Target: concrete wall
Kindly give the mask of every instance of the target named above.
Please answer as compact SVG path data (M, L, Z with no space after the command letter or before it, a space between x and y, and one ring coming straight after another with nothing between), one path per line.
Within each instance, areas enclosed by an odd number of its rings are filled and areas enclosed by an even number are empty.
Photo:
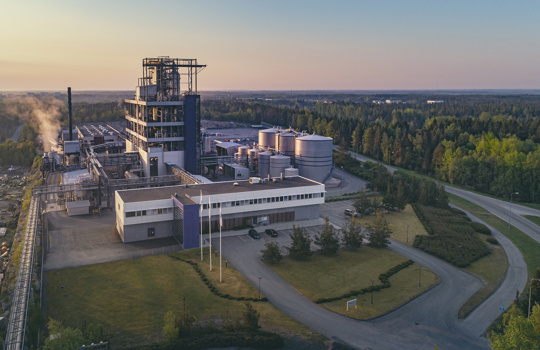
M173 236L173 222L171 219L170 221L160 222L146 223L135 225L124 225L124 243L133 242L154 239L158 238L171 237ZM155 230L155 237L148 237L148 228L152 228L152 226Z

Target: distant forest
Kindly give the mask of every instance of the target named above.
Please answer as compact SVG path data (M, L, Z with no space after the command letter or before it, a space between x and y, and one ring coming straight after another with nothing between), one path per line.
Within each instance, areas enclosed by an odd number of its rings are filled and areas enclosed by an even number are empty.
M519 191L519 201L540 203L540 96L480 96L472 95L435 97L446 102L439 104L427 104L426 100L432 98L415 95L415 100L402 99L408 103L378 105L371 102L290 100L269 99L209 100L202 102L201 111L203 119L233 120L256 124L262 121L332 137L334 143L391 164L432 176L445 181L508 199L511 193ZM382 99L374 95L372 99Z

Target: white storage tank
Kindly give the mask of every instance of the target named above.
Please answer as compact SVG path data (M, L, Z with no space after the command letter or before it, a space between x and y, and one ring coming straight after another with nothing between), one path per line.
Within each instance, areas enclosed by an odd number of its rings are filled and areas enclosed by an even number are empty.
M269 128L271 129L260 130L258 134L259 138L259 144L260 148L265 149L270 149L268 148L274 149L275 147L275 136L279 131L278 129L274 128Z
M314 134L296 138L295 143L295 159L296 165L299 171L299 175L322 183L330 176L332 168L332 154L333 140L330 138Z
M287 178L292 177L299 176L299 170L296 168L288 168L284 170L284 176Z
M272 155L270 152L262 152L260 153L259 154L259 177L263 178L267 178L270 173L270 159Z
M245 155L247 156L249 151L249 147L247 146L242 146L238 148L238 153L243 154L241 155Z
M295 144L296 135L291 132L284 132L276 134L275 139L275 148L281 153L291 158L294 158Z
M270 157L270 177L272 178L276 178L281 177L284 172L284 170L290 167L290 158L286 156L282 155L277 155Z

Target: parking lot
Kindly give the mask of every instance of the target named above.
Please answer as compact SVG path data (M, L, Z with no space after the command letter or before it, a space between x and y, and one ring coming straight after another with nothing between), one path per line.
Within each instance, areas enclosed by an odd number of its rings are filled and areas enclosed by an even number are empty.
M48 232L45 236L45 247L46 251L44 265L44 270L51 270L76 267L161 254L176 251L181 248L173 238L158 239L149 241L133 243L123 243L120 238L115 232L115 215L114 211L107 209L96 215L89 215L68 217L65 211L51 212L47 213L48 227Z

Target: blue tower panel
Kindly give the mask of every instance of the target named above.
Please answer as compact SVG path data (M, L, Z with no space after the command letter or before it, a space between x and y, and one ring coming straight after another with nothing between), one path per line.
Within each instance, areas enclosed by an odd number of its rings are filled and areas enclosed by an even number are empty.
M196 248L200 246L200 242L199 211L199 204L194 204L192 205L184 205L184 249Z

